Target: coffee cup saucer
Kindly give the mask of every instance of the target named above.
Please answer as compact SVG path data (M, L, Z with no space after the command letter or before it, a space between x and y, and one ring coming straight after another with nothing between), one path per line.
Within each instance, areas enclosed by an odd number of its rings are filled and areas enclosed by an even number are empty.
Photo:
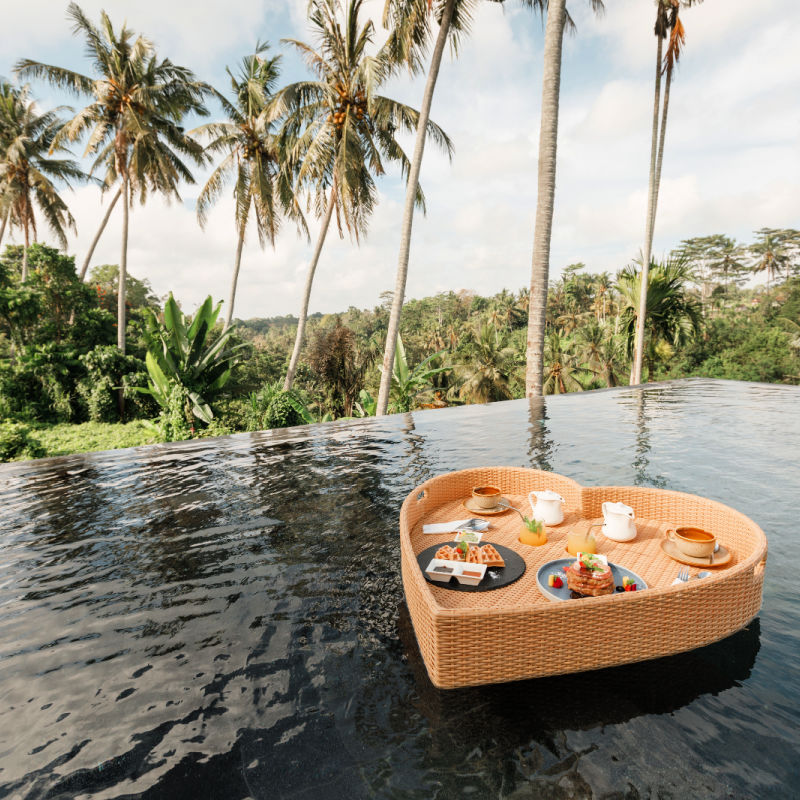
M713 554L713 563L709 557L694 557L684 554L670 539L664 538L661 543L661 548L666 555L678 562L687 565L712 568L726 565L732 560L732 552L720 544L718 551Z
M469 512L481 515L497 515L505 513L510 510L511 502L502 495L498 500L498 504L491 508L484 508L480 507L474 498L470 497L464 500L462 504ZM506 505L500 505L501 503Z

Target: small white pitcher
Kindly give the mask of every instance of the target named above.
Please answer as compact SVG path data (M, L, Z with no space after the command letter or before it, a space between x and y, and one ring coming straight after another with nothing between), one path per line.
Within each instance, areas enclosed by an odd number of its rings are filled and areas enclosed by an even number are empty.
M558 525L563 521L564 517L562 505L565 501L559 494L551 490L533 491L529 493L529 500L532 510L533 518L542 522L546 525Z
M635 514L632 508L621 502L611 502L607 501L602 503L602 511L604 518L604 523L602 527L602 532L608 538L620 542L633 540L638 535L634 520Z

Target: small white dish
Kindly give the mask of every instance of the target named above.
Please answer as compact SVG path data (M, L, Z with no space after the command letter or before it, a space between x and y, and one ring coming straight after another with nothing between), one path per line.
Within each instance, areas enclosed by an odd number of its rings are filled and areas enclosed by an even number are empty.
M485 564L465 563L461 565L462 568L460 574L456 576L458 582L465 585L477 586L485 576L487 568Z
M452 577L456 574L460 563L443 559L438 559L434 558L427 566L425 572L431 580L443 582L449 582Z
M459 542L464 541L471 544L479 544L482 538L483 533L479 531L469 530L461 530L456 532L454 539L455 542Z
M432 581L447 583L454 577L461 584L473 586L477 586L485 576L488 565L462 562L433 558L424 571Z

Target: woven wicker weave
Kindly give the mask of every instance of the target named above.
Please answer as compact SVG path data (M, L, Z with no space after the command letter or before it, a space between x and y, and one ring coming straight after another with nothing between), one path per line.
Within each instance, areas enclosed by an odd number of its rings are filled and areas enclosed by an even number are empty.
M407 496L400 513L402 572L405 595L421 652L432 682L439 688L453 688L589 670L656 658L697 648L729 635L747 624L760 610L767 543L763 531L744 515L717 502L684 493L637 487L585 487L554 473L518 468L492 467L459 471L432 478ZM512 511L490 518L491 526L484 539L511 547L526 560L527 574L508 587L485 593L458 593L425 582L415 555L432 544L452 540L452 535L422 535L422 524L466 517L462 502L479 485L497 485L518 509L527 510L530 490L554 489L565 498L565 520L561 525L548 528L548 544L534 548L519 543L520 517ZM562 602L547 601L536 586L536 571L544 562L565 557L567 531L603 521L600 506L604 500L621 501L635 508L638 536L630 543L616 543L596 532L599 552L642 576L649 588L645 591ZM715 569L711 577L671 586L680 566L660 549L667 527L695 525L711 532L734 556L726 566Z

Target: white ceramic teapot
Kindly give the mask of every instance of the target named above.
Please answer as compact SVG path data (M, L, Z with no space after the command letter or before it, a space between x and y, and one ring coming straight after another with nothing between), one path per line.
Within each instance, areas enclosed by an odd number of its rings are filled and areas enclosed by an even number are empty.
M563 521L564 517L562 505L565 501L560 495L553 491L549 490L543 491L533 491L529 493L529 501L531 505L533 518L542 522L546 525L558 525Z
M633 540L638 533L634 521L635 517L634 510L622 502L607 502L602 502L602 511L604 518L604 523L602 527L602 532L608 538L620 542Z

